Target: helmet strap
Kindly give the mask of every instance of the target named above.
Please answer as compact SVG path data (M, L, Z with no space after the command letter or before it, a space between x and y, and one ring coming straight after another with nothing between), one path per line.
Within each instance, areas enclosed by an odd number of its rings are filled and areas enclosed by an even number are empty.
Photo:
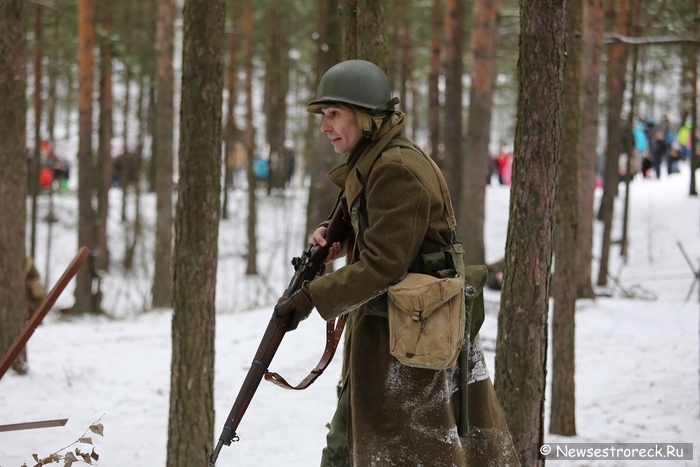
M393 98L380 105L374 109L367 112L371 115L377 115L381 113L389 111L394 112L394 106L400 102L400 99L397 97L393 97Z

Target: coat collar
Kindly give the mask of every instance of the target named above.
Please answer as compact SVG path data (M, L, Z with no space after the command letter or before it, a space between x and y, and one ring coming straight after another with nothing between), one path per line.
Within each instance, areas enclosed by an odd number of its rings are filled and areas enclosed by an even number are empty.
M340 189L347 189L348 177L352 176L357 179L356 182L367 177L371 168L389 142L396 137L401 134L405 126L405 115L401 112L394 112L387 118L383 122L381 126L366 140L361 141L346 157L344 162L338 166L334 168L327 174L327 178Z

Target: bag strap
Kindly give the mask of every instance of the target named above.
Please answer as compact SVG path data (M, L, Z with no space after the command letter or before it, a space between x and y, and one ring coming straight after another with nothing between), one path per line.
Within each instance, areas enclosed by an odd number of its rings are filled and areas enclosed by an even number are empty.
M334 320L329 320L326 324L326 343L323 355L315 368L296 386L291 385L281 376L278 373L267 371L264 376L266 380L273 383L282 388L292 390L303 390L310 386L324 371L330 363L337 349L347 318L347 313Z
M457 240L456 230L457 224L448 188L440 170L436 163L416 145L409 141L404 139L394 138L385 146L384 150L385 150L395 147L399 147L413 150L425 157L433 169L438 179L440 185L440 189L444 204L447 212L446 219L448 226L453 235L453 242Z

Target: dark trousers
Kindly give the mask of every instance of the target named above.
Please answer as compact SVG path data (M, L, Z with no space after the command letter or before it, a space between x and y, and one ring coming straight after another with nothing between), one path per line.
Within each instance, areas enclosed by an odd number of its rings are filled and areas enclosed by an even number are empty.
M327 445L322 452L321 467L351 467L347 438L347 417L349 405L349 388L346 384L341 390L336 411L331 421L329 432L327 436Z

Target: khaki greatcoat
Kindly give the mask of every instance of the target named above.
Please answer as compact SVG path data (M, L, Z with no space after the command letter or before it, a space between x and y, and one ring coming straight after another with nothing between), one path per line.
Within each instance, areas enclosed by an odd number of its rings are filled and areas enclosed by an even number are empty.
M460 438L456 429L458 413L458 368L441 371L414 368L400 364L389 352L389 333L386 315L386 289L399 281L419 254L436 252L448 248L451 240L438 173L427 157L416 151L400 147L384 148L393 138L403 138L404 114L396 112L383 119L372 118L372 136L364 138L347 157L344 163L330 172L329 177L341 190L341 202L346 204L355 233L355 262L310 282L312 301L322 317L327 320L349 313L343 364L343 391L348 396L347 427L348 463L337 464L361 467L384 466L478 467L519 465L511 440L483 360L483 353L477 339L471 350L471 383L469 387L470 434Z

